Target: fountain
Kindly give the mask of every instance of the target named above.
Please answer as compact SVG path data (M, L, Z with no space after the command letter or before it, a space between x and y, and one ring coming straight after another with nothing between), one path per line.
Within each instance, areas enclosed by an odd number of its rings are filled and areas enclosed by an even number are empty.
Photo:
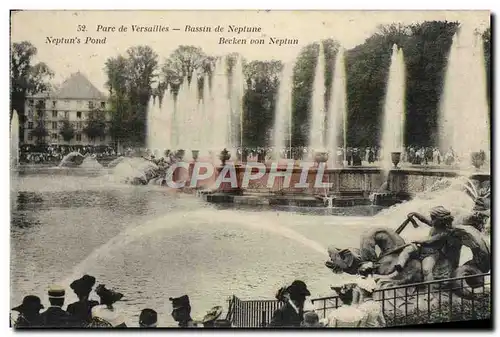
M282 156L281 151L287 147L291 147L291 140L292 134L291 130L292 124L292 91L294 62L287 62L284 63L281 75L277 100L274 127L274 136L273 138L274 142L273 146L274 150L274 159L279 160Z
M18 113L14 109L13 114L11 121L10 130L10 171L16 170L19 165L19 118Z
M228 93L228 82L226 62L226 58L222 58L217 61L214 73L214 83L212 92L213 96L213 110L215 115L214 118L214 124L212 125L214 138L212 147L217 153L228 146L230 139L230 109Z
M243 98L245 90L245 82L244 78L242 61L241 57L237 57L236 62L232 70L230 98L231 106L231 141L230 145L234 152L239 147L243 147Z
M326 151L326 147L324 142L325 130L325 117L326 119L325 110L325 57L322 43L319 43L318 57L315 70L315 75L314 79L312 97L310 117L309 140L309 148L311 148L315 151Z
M393 46L387 86L383 119L382 139L380 144L382 157L382 168L387 173L390 169L397 155L392 155L393 152L402 152L404 144L405 102L405 69L402 49L398 49L397 45L394 44Z
M344 154L347 141L347 118L346 95L346 80L345 57L345 52L343 48L340 48L336 56L334 72L329 105L328 110L327 147L331 152L330 164L332 167L337 166L337 150L341 134L343 138Z
M488 110L486 79L483 45L480 35L475 33L471 27L461 25L458 32L454 35L449 54L443 92L441 96L439 116L440 134L440 146L442 150L452 149L455 154L461 168L468 168L471 164L471 155L475 152L484 151L488 160L490 149L490 134Z

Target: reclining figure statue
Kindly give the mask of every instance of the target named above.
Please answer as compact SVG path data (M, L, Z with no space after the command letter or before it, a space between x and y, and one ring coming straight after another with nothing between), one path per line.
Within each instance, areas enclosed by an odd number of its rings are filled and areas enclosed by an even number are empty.
M378 281L380 289L394 286L442 279L455 278L489 272L491 267L491 256L489 243L484 235L470 221L463 225L452 225L453 219L449 211L440 205L432 209L430 219L418 213L409 213L407 219L396 231L385 228L374 228L362 235L360 248L342 249L330 247L328 251L330 259L324 264L335 273L345 272L349 274L373 274ZM410 222L415 227L419 227L414 218L431 227L430 237L425 240L412 242L407 244L399 235ZM460 281L451 281L451 286L457 295L466 298L473 298L473 293L466 287L462 287ZM459 267L461 246L469 247L473 258ZM484 277L468 278L465 282L472 288L483 286L484 282ZM377 246L381 250L379 255L376 251Z

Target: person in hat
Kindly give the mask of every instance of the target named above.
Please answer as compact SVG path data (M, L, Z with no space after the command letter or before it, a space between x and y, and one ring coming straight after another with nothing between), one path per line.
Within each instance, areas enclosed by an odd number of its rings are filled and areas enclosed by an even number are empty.
M19 316L14 324L15 328L33 328L42 326L42 322L40 312L40 310L44 308L39 297L31 295L27 295L29 296L24 297L22 304L16 307L12 308L13 311L19 312Z
M208 328L213 328L216 320L221 316L223 310L221 306L215 306L207 312L207 313L202 320L203 327Z
M142 328L156 328L157 326L157 313L156 311L152 309L146 308L141 311L139 318L139 326Z
M422 269L424 281L431 281L434 279L433 272L435 265L440 258L444 258L448 260L453 269L457 268L459 263L462 244L459 240L449 235L454 218L449 211L442 206L438 206L431 209L430 214L430 219L423 215L418 213L412 213L408 214L408 218L416 218L423 223L431 227L428 239L413 242L419 249L420 254L422 257ZM396 272L401 272L404 267L400 262L395 265Z
M44 327L49 328L66 327L70 327L74 326L75 321L70 314L66 311L62 309L65 299L65 289L59 286L53 286L48 289L48 294L50 306L46 311L41 314L41 318Z
M360 278L357 282L355 290L357 293L357 299L358 309L364 312L365 314L364 320L361 321L360 327L366 328L385 327L386 323L381 303L374 300L373 296L374 292L377 287L375 282L371 276Z
M94 306L91 311L93 320L105 322L109 324L109 326L119 328L126 327L125 321L119 309L118 309L113 305L118 301L122 299L123 294L114 291L105 287L105 285L100 285L96 288L96 292L100 299L100 305Z
M270 324L271 327L300 327L303 318L304 310L303 311L305 300L310 294L305 283L299 280L295 280L286 290L285 292L281 291L280 295L285 304L274 312Z
M173 309L171 315L174 320L178 322L178 326L182 328L186 328L197 327L196 323L195 323L191 317L191 308L189 299L188 295L184 295L177 298L168 298L172 303L172 307Z
M93 307L99 305L99 302L91 300L89 300L89 296L92 289L96 281L95 277L87 275L84 275L83 277L72 282L70 286L71 288L77 296L79 300L75 302L68 305L67 310L76 320L78 320L84 324L90 323L92 319L91 311Z
M356 287L356 282L349 279L340 280L337 284L331 286L331 289L335 291L342 302L342 305L330 313L327 318L322 320L321 322L325 327L336 328L359 328L367 315L363 311L359 310L354 300L354 290Z

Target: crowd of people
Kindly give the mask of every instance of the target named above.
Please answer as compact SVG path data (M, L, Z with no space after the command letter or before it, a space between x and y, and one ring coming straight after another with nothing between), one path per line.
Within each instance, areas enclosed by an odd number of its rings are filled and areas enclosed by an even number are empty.
M83 155L91 155L97 158L108 157L114 157L118 155L113 147L105 145L50 145L46 144L38 145L29 144L27 145L22 145L19 150L19 162L26 164L51 164L56 165L68 154L72 152L77 152Z
M53 286L49 288L48 293L49 306L45 311L40 298L34 295L29 295L25 297L20 305L11 309L19 313L14 323L14 328L127 328L124 315L115 305L124 295L101 284L95 288L95 292L99 298L99 301L91 300L90 295L96 282L95 276L85 275L71 283L70 287L77 296L79 301L69 304L64 311L66 290L59 286ZM195 322L191 317L191 307L188 295L170 299L172 306L171 316L181 328L188 327L231 327L231 323L224 319L220 319L222 312L222 307L218 306L211 309L200 322ZM142 328L156 328L158 323L158 314L154 309L144 308L139 315L138 326Z
M29 295L25 297L20 305L11 309L19 313L14 323L14 328L127 328L123 314L114 304L123 298L123 294L107 288L101 284L94 289L100 301L91 300L89 296L96 282L95 276L85 275L69 285L78 298L76 302L69 304L64 311L65 297L66 293L64 288L59 286L53 286L49 288L48 293L49 306L45 311L40 298L34 295ZM311 295L305 283L299 280L294 281L290 286L281 288L276 295L277 299L283 303L274 313L271 321L268 327L304 327L308 328L319 327L385 327L385 321L381 304L373 300L373 295L376 285L372 278L365 276L355 280L346 281L332 286L342 301L342 305L332 311L324 318L320 320L310 301L305 300ZM172 306L171 316L178 324L178 328L229 328L233 326L229 320L220 318L223 310L219 305L208 311L201 321L195 321L191 316L191 306L188 294L175 298L169 298ZM156 328L158 324L158 314L154 309L146 308L141 311L137 325L142 328Z
M93 155L98 158L103 157L116 157L122 155L110 145L46 145L23 145L20 149L20 162L34 164L59 163L65 155L71 152L78 152L84 155ZM408 163L415 165L451 165L455 162L456 154L452 148L442 152L438 147L432 147L409 146L403 149L401 157L401 162ZM348 166L372 165L382 160L379 147L348 147L345 149L339 147L336 152L336 160L339 164L345 161ZM245 162L250 161L256 161L263 162L275 159L276 155L276 150L272 147L238 147L236 151L236 158L230 158ZM305 147L295 147L291 148L284 148L278 151L280 158L286 158L298 160L307 160L314 157L313 149ZM147 149L136 149L128 148L123 150L123 156L134 151L155 153L156 158L160 157L165 154L158 151L151 151ZM166 150L169 152L178 152L176 151Z

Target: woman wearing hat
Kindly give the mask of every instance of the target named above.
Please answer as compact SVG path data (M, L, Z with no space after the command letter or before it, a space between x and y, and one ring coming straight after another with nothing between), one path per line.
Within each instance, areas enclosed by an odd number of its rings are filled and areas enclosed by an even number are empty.
M215 306L207 312L207 313L202 320L203 327L207 328L211 328L215 327L215 322L221 315L223 310L221 306Z
M40 314L40 310L44 308L39 297L31 295L24 297L22 304L16 307L11 309L11 310L19 312L19 316L14 324L15 328L32 328L39 327L43 326Z
M306 298L311 295L306 285L303 281L297 280L284 290L283 288L278 292L279 300L286 302L283 306L275 311L271 320L270 325L272 327L300 327L303 318L304 310L304 305Z
M104 326L115 327L126 327L125 321L119 310L115 307L113 305L123 297L123 294L114 291L106 288L105 285L100 285L96 288L96 292L100 299L100 305L94 306L91 311L93 319L90 327L100 327Z
M356 301L359 310L363 311L365 313L365 317L361 322L360 327L368 327L372 328L379 327L385 327L386 323L381 303L374 300L373 296L376 288L376 284L372 277L366 277L358 279L356 286L356 293L357 291Z
M98 301L89 300L89 296L92 289L96 281L95 277L87 275L84 275L83 277L72 282L70 286L71 288L78 297L79 301L69 304L67 310L74 318L82 323L82 325L90 323L92 319L91 311L93 307L99 305Z
M331 287L338 295L342 302L341 306L331 312L326 319L323 319L321 323L326 327L335 328L357 328L361 327L362 323L366 318L366 314L358 308L357 303L354 302L355 298L356 280L352 280L351 278L346 278Z

